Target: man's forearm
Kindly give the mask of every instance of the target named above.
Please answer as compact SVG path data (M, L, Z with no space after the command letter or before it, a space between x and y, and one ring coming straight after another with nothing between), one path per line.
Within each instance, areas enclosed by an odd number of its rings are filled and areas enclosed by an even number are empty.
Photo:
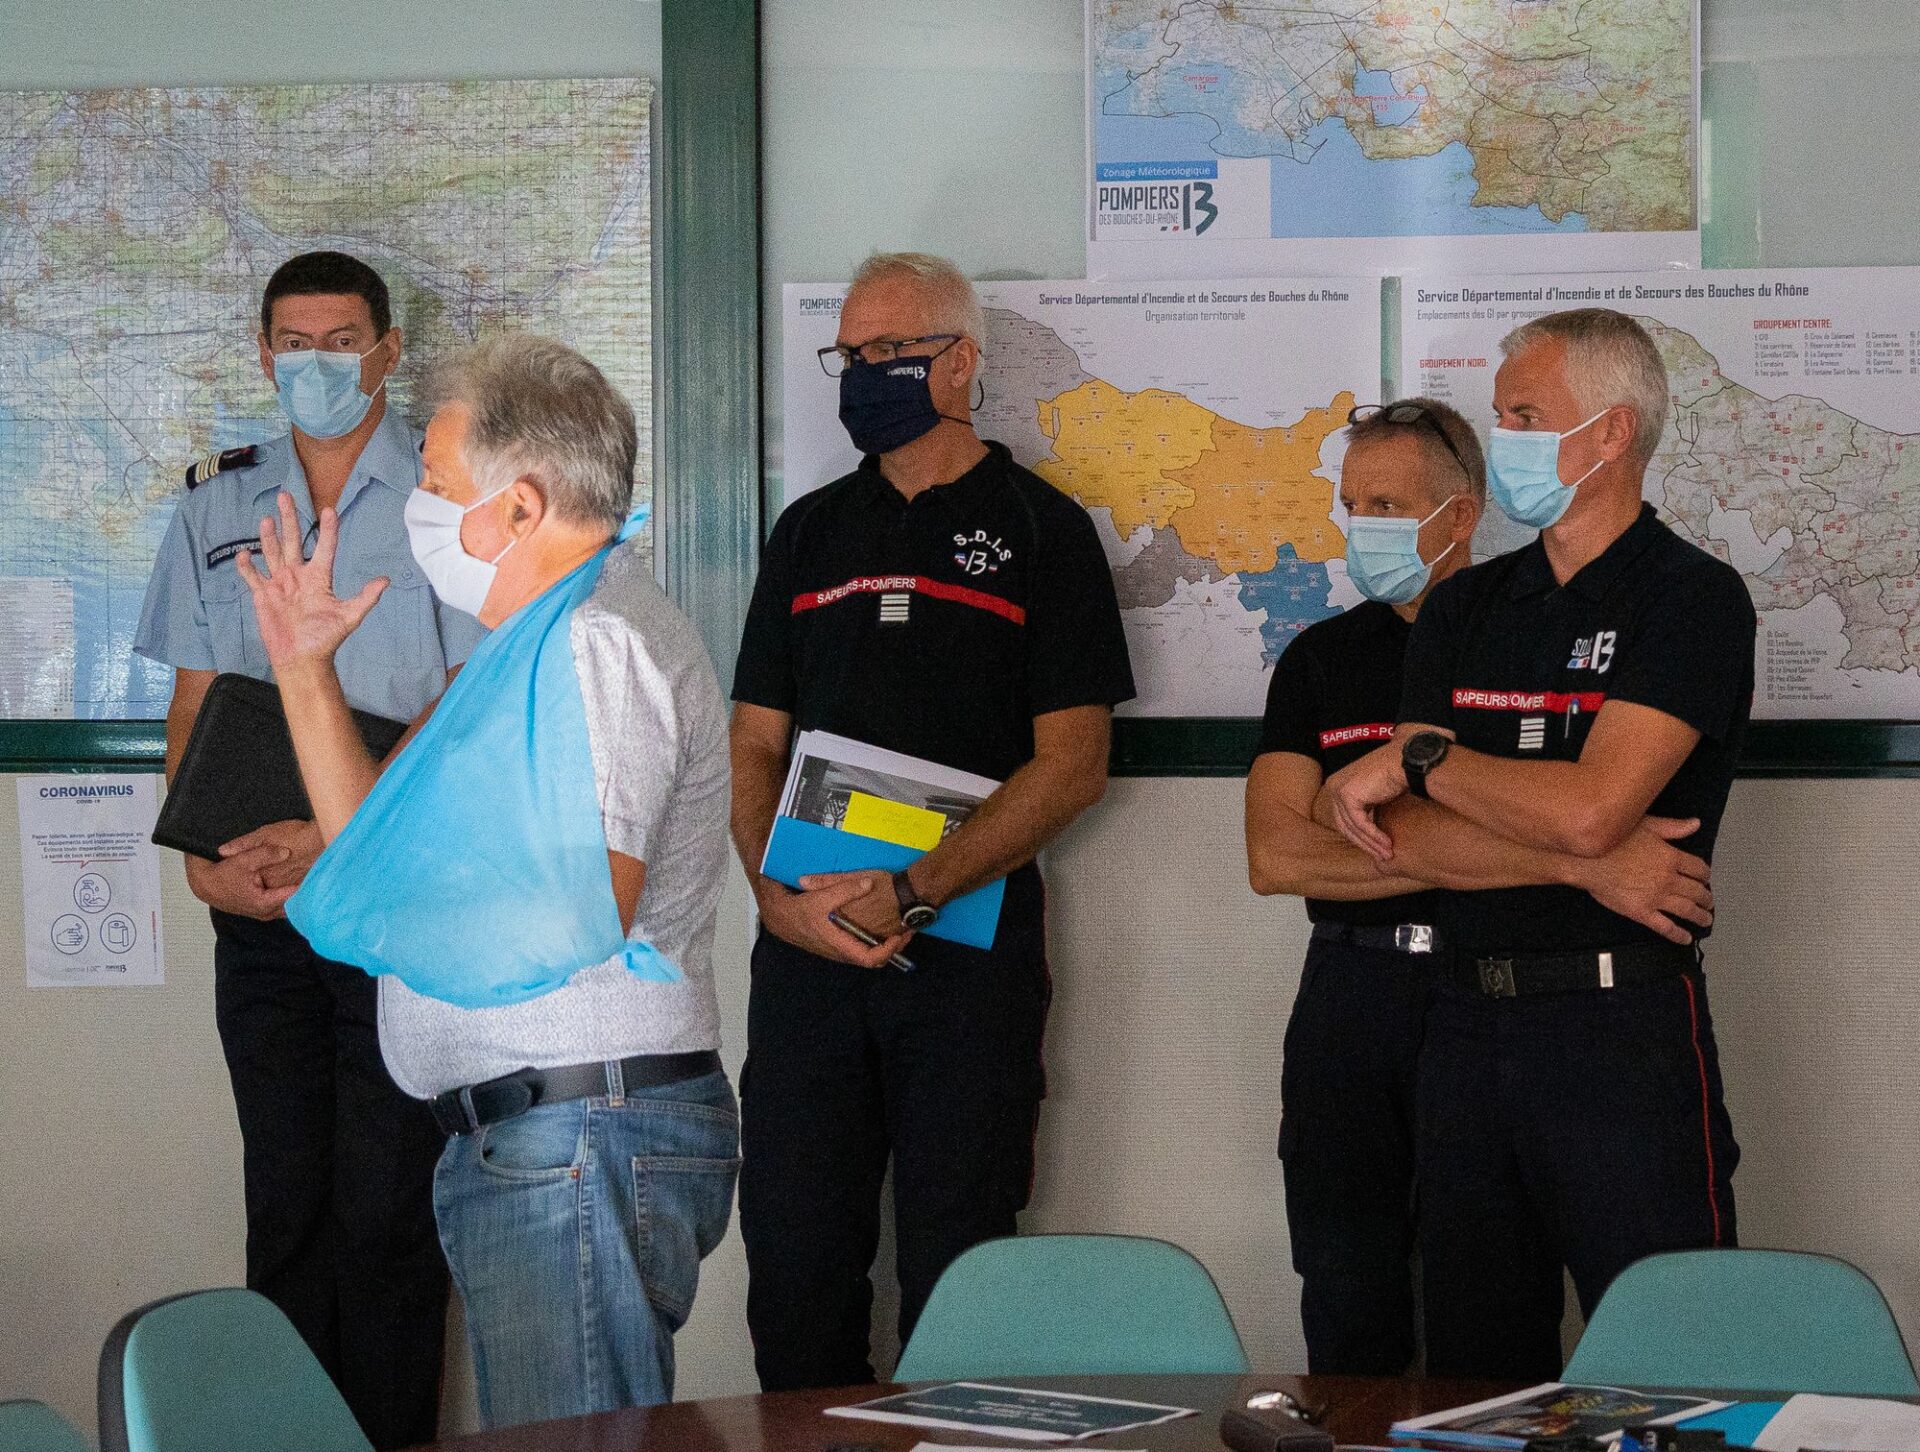
M1617 837L1596 831L1593 808L1597 789L1579 762L1515 760L1487 755L1456 745L1426 780L1431 801L1507 840L1527 846L1570 855L1598 856L1617 844ZM1621 835L1639 820L1638 812L1624 826Z
M760 870L789 765L785 759L754 744L735 743L732 752L733 785L730 824L734 846L750 883L757 893L763 880Z
M331 844L371 791L379 775L379 764L369 755L357 731L332 662L299 663L276 671L276 675L301 774L323 840Z
M1028 862L1101 795L1104 785L1104 758L1100 761L1097 778L1090 779L1087 767L1077 762L1037 757L1020 768L961 825L911 867L912 881L920 896L940 906L1000 878Z
M1333 831L1292 814L1283 832L1249 832L1249 882L1256 894L1301 896L1338 901L1365 901L1406 894L1427 888L1428 883L1397 872L1383 870L1375 860Z
M1405 796L1380 809L1379 821L1395 845L1391 869L1423 884L1463 891L1537 885L1585 886L1584 859L1511 840L1435 802Z

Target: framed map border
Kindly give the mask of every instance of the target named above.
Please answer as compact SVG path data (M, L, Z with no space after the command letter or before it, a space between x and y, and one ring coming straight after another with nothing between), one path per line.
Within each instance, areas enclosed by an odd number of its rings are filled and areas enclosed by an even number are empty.
M1751 722L1736 774L1742 777L1920 777L1920 722L1897 721L1768 719ZM1252 718L1163 718L1123 717L1114 721L1111 774L1117 777L1163 776L1238 777L1246 775L1257 745L1261 722Z
M662 0L659 212L654 233L660 252L655 368L661 468L655 492L668 589L697 624L716 661L732 661L757 561L760 524L759 210L758 0ZM0 720L0 772L161 771L164 765L164 720Z
M695 621L722 671L732 659L757 563L767 505L760 462L759 93L758 0L662 0L661 206L656 231L662 258L657 369L663 468L656 486L669 591ZM1739 770L1751 777L1920 777L1920 721L1768 720L1752 723ZM1255 718L1122 718L1115 721L1111 768L1114 776L1237 777L1246 773L1259 735ZM163 721L0 721L0 771L161 771L164 757ZM1708 263L1733 261L1708 248Z

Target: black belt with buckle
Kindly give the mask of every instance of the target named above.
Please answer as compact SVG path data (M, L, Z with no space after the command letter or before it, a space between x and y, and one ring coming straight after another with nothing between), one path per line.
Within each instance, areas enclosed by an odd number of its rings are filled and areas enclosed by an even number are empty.
M1519 954L1510 956L1476 958L1458 964L1453 971L1454 981L1467 991L1495 999L1616 988L1678 976L1699 963L1698 948L1662 943L1629 945L1606 950L1550 954Z
M1348 944L1369 949L1424 955L1440 951L1440 938L1436 928L1427 924L1359 925L1332 922L1320 922L1313 925L1311 937L1317 941Z
M720 1071L722 1062L716 1050L636 1056L614 1061L585 1063L544 1069L528 1068L491 1080L445 1091L428 1102L442 1132L457 1136L516 1116L538 1105L592 1097L622 1098L627 1091L662 1086Z

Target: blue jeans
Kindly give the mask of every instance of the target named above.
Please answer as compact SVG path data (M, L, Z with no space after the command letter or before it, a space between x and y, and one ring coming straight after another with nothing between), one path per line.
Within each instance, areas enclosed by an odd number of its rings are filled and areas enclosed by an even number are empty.
M723 1073L629 1093L621 1104L602 1097L554 1103L448 1141L435 1176L435 1208L442 1244L464 1306L482 1421L488 1429L671 1400L674 1377L673 1336L690 1313L702 1260L726 1233L738 1167L739 1122L736 1101Z

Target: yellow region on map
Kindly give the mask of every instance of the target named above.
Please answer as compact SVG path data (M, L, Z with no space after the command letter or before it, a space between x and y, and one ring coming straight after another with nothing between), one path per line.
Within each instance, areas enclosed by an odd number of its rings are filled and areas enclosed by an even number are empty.
M1264 573L1277 567L1279 547L1289 544L1302 561L1321 562L1344 555L1346 540L1330 519L1331 483L1316 475L1322 446L1330 435L1345 426L1355 398L1342 392L1328 408L1309 410L1297 424L1280 428L1255 428L1213 416L1212 448L1173 478L1193 491L1194 504L1175 513L1169 521L1188 554L1213 560L1224 573Z
M1289 545L1302 561L1321 562L1343 554L1346 541L1330 518L1332 483L1316 473L1324 441L1344 425L1354 397L1343 391L1325 409L1312 409L1292 425L1262 428L1233 422L1176 392L1153 388L1129 394L1097 378L1038 404L1040 429L1051 440L1053 455L1036 463L1036 472L1089 508L1110 508L1115 531L1124 541L1143 526L1174 529L1187 553L1211 560L1225 573L1263 573L1276 568L1280 547Z
M1170 472L1192 466L1211 445L1215 414L1177 393L1153 388L1129 394L1100 379L1093 379L1068 392L1038 404L1040 429L1051 441L1053 456L1038 463L1036 472L1089 508L1110 507L1115 530L1124 541L1143 525L1162 528L1174 512L1195 502L1194 491L1170 478Z

